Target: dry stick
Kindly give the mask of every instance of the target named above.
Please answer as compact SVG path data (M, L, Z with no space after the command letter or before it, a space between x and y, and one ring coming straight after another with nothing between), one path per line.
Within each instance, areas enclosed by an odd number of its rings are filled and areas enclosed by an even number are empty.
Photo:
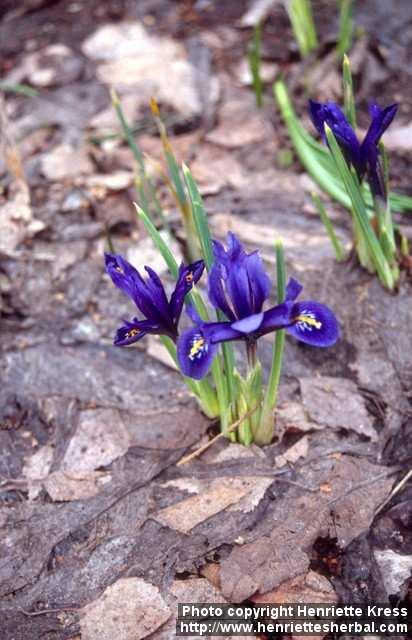
M37 616L52 613L59 613L64 611L77 612L80 610L80 607L75 608L71 607L61 607L63 608L50 609L46 609L33 612L28 612L21 608L22 613L27 616L32 616L30 617Z
M222 432L217 435L209 441L200 447L190 454L187 455L180 459L176 464L176 466L181 466L186 463L199 456L211 446L218 440L222 437L224 437L229 433L237 429L238 426L247 418L251 415L258 409L260 405L256 405L256 406L252 408L226 429L224 433Z
M412 469L410 469L403 478L394 488L391 492L387 499L379 506L375 512L375 516L379 514L383 509L398 492L399 494L399 492L412 476Z

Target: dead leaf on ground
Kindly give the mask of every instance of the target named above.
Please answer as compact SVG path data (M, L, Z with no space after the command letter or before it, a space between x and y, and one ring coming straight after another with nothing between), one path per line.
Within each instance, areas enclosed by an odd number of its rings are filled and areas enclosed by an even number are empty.
M289 463L295 463L301 458L306 458L309 448L309 441L307 436L304 436L282 454L275 458L275 463L277 467L282 467Z
M80 479L97 469L108 465L114 460L127 452L130 441L129 435L119 412L113 409L98 409L94 410L86 410L80 413L79 421L76 432L70 441L62 462L61 470L69 475Z
M255 541L233 549L229 557L222 562L220 574L222 593L230 601L240 602L256 593L266 593L279 585L287 579L306 572L311 561L305 551L319 535L327 532L328 511L324 503L312 494L290 501L283 500L279 502L279 521L276 517L271 534L260 537Z
M171 612L159 591L157 587L139 578L122 578L107 588L99 598L82 609L80 623L82 636L82 640L139 640L146 637L160 627L170 616Z
M71 477L62 471L57 471L50 474L43 482L45 489L54 502L63 502L75 500L80 500L90 498L97 495L103 485L111 481L111 474L96 471L90 472L80 477Z
M273 131L268 123L256 109L253 101L254 99L252 95L240 95L236 94L223 102L219 114L219 125L206 135L207 141L226 148L235 149L245 145L260 142L267 138L273 137Z
M373 441L377 440L377 434L373 426L373 421L366 409L365 403L354 382L345 378L315 377L301 378L300 383L303 403L306 410L312 420L332 428L343 428L354 431L360 435L368 437Z
M309 419L301 403L290 401L278 405L276 409L276 432L280 440L286 431L298 431L307 432L324 428L327 425L322 425Z
M49 473L53 459L54 448L50 445L46 445L41 447L27 459L23 467L22 474L28 480L29 500L33 500L40 494L42 487L42 481L46 479Z
M272 479L257 477L244 477L240 478L222 478L210 482L199 494L183 500L154 514L153 518L159 522L183 533L188 534L194 527L227 508L231 506L233 510L239 510L250 511L256 506L263 496L267 487L272 483ZM196 483L195 487L200 486Z
M387 594L391 596L398 596L403 599L406 595L407 587L407 583L411 576L412 570L412 555L403 555L395 552L390 549L375 549L374 554L375 558L380 570Z
M51 181L56 181L68 179L72 179L81 175L87 175L93 172L94 168L92 163L87 154L86 148L82 146L75 147L67 143L62 143L49 152L43 154L41 161L42 172L45 177Z
M14 140L10 123L7 116L3 97L0 94L0 161L9 173L12 181L9 190L7 202L0 196L0 254L12 255L21 242L43 230L45 226L43 221L33 219L30 201L30 192L24 174L19 151Z
M202 111L202 102L196 87L196 70L189 60L185 48L178 42L166 36L159 36L149 33L142 24L135 20L100 27L84 41L82 48L85 55L100 63L97 69L97 75L102 82L114 87L122 94L132 93L135 99L142 108L146 108L151 98L155 97L159 102L168 104L186 117L199 116ZM218 83L216 78L213 85L216 100L218 93Z
M75 55L72 49L61 43L56 43L24 56L21 63L8 74L5 79L9 83L20 83L27 82L36 87L43 88L53 86L68 84L79 79L84 67L84 62L80 57Z

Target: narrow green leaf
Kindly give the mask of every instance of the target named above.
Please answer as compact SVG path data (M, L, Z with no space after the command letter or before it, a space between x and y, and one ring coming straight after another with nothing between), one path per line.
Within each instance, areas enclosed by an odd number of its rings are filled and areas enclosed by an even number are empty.
M111 94L112 103L118 117L122 130L123 136L132 152L137 164L138 170L138 175L136 178L136 188L139 195L140 203L146 210L151 211L151 206L153 203L154 209L161 219L165 227L168 226L161 206L156 194L156 192L151 180L147 173L143 154L136 142L133 131L126 120L119 97L113 88ZM146 189L148 193L149 199L146 194Z
M310 0L285 0L285 5L292 27L300 52L301 56L304 57L310 53L318 44L317 40L316 29L314 24Z
M342 72L343 74L343 86L344 104L344 108L345 114L349 122L353 128L356 128L356 113L354 96L353 87L353 82L350 64L350 60L345 53L343 56Z
M251 73L257 108L261 108L263 103L263 92L262 94L263 86L260 72L261 58L261 26L259 22L255 27L252 40L249 46L248 55L249 65Z
M336 260L341 263L345 258L345 252L341 243L334 230L332 223L320 198L314 191L311 195L314 204L324 225L326 231L332 244L333 248L335 252Z
M192 206L194 221L206 266L209 271L214 261L213 252L212 240L202 199L198 188L188 167L183 163L183 171Z
M35 89L28 85L19 83L14 83L0 82L0 91L24 95L28 97L35 97L39 95L39 92Z
M161 254L173 277L176 279L178 275L179 267L166 242L158 231L148 215L140 206L134 203L138 217L141 219L153 242Z
M353 28L352 8L353 0L341 0L339 23L339 31L337 49L338 57L343 57L349 50L352 44Z

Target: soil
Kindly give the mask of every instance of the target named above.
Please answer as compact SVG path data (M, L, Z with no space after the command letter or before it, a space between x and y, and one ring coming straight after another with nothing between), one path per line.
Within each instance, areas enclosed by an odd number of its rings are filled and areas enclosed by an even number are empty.
M412 318L410 267L403 270L398 292L389 294L351 259L339 265L309 198L312 185L294 154L285 162L292 147L270 92L274 74L284 74L297 110L308 129L307 96L339 98L339 65L331 56L336 39L337 14L330 2L313 2L320 43L317 55L301 62L282 3L275 4L264 23L262 54L270 79L265 85L263 110L256 110L253 92L241 75L251 31L240 24L252 2L145 0L75 1L27 0L16 5L6 0L0 9L0 67L5 84L30 84L38 95L5 92L7 127L3 132L0 162L0 216L9 200L15 213L3 223L0 244L0 590L1 640L29 640L175 638L176 602L412 602L412 388L411 332ZM270 446L245 448L221 439L191 463L177 465L180 459L216 434L216 425L204 417L155 338L140 342L136 348L116 349L111 342L121 317L130 317L131 306L104 275L103 256L108 236L117 250L143 264L158 259L134 212L133 156L121 139L110 103L108 74L122 74L119 91L130 109L141 147L151 158L162 159L161 146L139 87L129 80L128 67L112 67L125 40L116 31L102 44L90 38L107 24L116 30L138 22L151 38L190 70L189 80L182 76L181 97L162 67L154 68L161 106L177 157L190 165L203 195L214 237L222 238L232 229L251 251L259 248L269 272L274 272L274 238L281 236L286 250L288 274L304 283L304 296L329 304L339 319L342 337L333 348L316 350L288 339L278 403L276 437ZM354 52L361 127L367 126L367 101L377 96L382 104L400 103L396 127L411 127L412 5L407 1L364 0L355 7L356 38ZM412 194L408 143L391 153L391 183L396 191ZM174 233L176 253L184 251L179 213L161 185L158 191ZM351 237L349 213L330 201L326 205L347 248ZM267 373L271 358L271 336L262 340L259 354ZM395 218L412 241L410 212ZM9 161L17 148L25 177ZM49 48L57 44L67 47L63 53Z

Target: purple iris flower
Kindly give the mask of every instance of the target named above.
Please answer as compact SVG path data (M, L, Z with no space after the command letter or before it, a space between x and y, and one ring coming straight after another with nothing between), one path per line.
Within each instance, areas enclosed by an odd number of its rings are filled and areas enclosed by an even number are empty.
M382 109L376 104L371 104L369 110L372 120L363 142L359 142L355 133L339 106L332 102L320 103L310 100L309 105L310 114L312 121L322 138L326 143L325 123L331 128L347 162L355 168L360 181L366 174L373 196L378 196L386 200L387 195L380 157L379 142L383 134L390 125L396 114L399 105L394 104Z
M241 340L252 343L267 333L281 329L285 329L299 340L313 346L324 347L333 345L338 340L339 330L336 318L329 308L315 301L295 302L303 287L293 277L289 280L286 290L285 302L263 311L263 305L269 294L270 282L257 251L247 255L239 240L232 234L228 234L227 251L220 243L214 242L215 262L209 274L209 298L212 304L226 315L227 321L210 323L203 321L192 307L188 307L188 312L195 325L183 333L177 342L177 352L180 368L185 375L197 379L203 378L209 370L219 344L226 341Z
M129 321L125 321L118 329L113 343L118 346L125 346L136 342L148 333L166 335L176 341L179 333L177 328L186 295L199 280L204 270L204 261L200 260L187 266L181 264L175 288L169 302L162 281L151 267L144 266L148 276L145 280L132 265L120 255L114 255L106 253L105 258L106 270L115 285L131 298L145 319L140 320L136 317Z

